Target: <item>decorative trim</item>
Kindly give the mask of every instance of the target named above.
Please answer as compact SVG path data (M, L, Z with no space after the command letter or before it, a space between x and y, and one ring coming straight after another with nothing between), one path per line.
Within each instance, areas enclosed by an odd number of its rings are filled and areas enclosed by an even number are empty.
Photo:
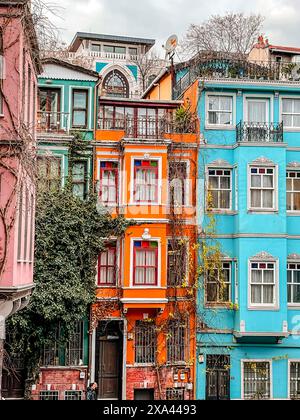
M299 261L300 261L300 254L291 254L288 256L288 260Z
M288 163L287 167L290 168L296 168L300 169L300 162L296 161Z
M223 159L218 159L220 160L216 160L212 162L207 165L209 167L213 166L222 167L227 167L232 168L232 165L227 161Z
M276 261L276 258L274 257L270 254L264 251L250 258L250 260L261 261Z
M251 162L250 165L263 165L261 164L266 165L275 165L275 163L271 160L263 156L262 156L257 159Z
M150 233L150 230L146 228L144 231L143 236L142 234L142 239L146 240L150 240L152 237Z

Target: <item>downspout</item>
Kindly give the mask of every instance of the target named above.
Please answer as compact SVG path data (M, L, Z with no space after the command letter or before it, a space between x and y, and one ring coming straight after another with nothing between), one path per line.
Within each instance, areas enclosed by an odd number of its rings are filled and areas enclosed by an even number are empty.
M94 97L94 140L96 140L96 133L98 126L97 122L98 120L97 115L98 117L98 91L103 79L102 80L102 76L99 76L99 79L96 85L95 84Z

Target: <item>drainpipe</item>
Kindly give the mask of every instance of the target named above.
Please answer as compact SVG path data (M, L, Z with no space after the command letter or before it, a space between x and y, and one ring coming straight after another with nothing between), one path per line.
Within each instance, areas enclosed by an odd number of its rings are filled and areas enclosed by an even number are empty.
M2 375L3 365L4 347L4 338L0 337L0 401L2 398ZM0 327L1 329L3 328L1 327Z
M102 81L102 76L99 76L99 79L95 87L94 96L94 141L96 138L96 133L98 126L97 122L98 120L98 112L97 114L98 106L98 94L99 86L101 85Z

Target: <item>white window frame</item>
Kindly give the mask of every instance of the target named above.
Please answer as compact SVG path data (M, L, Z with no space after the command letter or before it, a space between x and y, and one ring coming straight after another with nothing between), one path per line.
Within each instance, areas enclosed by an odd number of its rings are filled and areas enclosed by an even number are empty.
M287 96L286 95L280 97L280 118L283 123L283 116L286 115L291 115L292 117L295 115L299 115L300 117L300 113L293 113L295 112L289 113L283 112L283 100L287 99L288 100L299 100L300 102L300 96L291 96L293 95ZM284 131L300 131L300 125L299 127L289 126L284 125Z
M207 185L206 192L206 198L205 196L206 204L206 211L207 209L207 196L209 188L209 172L210 170L214 170L218 171L219 170L226 171L230 171L230 206L228 209L218 208L214 208L210 209L210 213L230 213L234 211L233 206L233 180L234 172L232 167L227 167L219 166L221 167L215 166L207 166L206 171L206 187ZM226 190L213 190L216 191L228 191ZM221 176L217 175L215 175L219 177Z
M300 365L300 359L289 359L288 362L288 394L288 399L291 400L292 400L291 395L291 364L294 363L299 363Z
M241 362L241 399L244 400L248 400L245 398L244 379L244 364L247 363L269 363L270 367L270 400L273 400L273 360L271 359L242 359Z
M147 159L143 156L132 156L131 159L131 169L130 192L130 205L139 206L160 206L162 203L162 159L161 157L157 157L151 156ZM158 163L158 183L157 187L158 191L157 190L158 201L152 202L136 202L135 199L135 183L134 162L137 160L144 160L157 161Z
M288 302L288 307L291 308L296 309L300 309L300 303ZM290 270L289 267L290 264L300 265L300 261L294 261L288 260L287 265L287 273ZM292 286L296 284L297 283L289 283L288 278L287 279L287 287L291 284ZM293 269L292 271L294 271Z
M220 92L219 93L215 92L207 92L206 94L205 105L206 109L205 116L205 128L208 129L219 130L217 129L226 130L235 130L236 120L236 94ZM209 121L209 98L213 96L218 97L230 97L232 100L231 120L231 124L210 124ZM218 111L221 112L223 111Z
M248 94L244 96L244 112L243 119L245 123L250 123L248 120L248 105L249 101L264 102L265 102L266 106L266 124L270 124L274 119L274 110L273 112L274 106L273 107L274 103L273 95L256 94Z
M158 264L157 271L157 285L134 285L134 242L136 241L140 241L142 242L146 240L140 237L135 237L137 238L131 238L130 243L130 289L160 289L162 280L161 271L162 255L162 251L161 246L162 248L161 238L152 238L151 237L150 242L156 242L158 243L157 266Z
M247 190L248 200L248 211L254 213L273 213L278 211L278 166L274 164L258 164L252 163L248 165L248 186ZM273 208L256 208L251 206L251 191L253 188L252 186L251 169L257 169L255 168L262 169L274 169L273 177L274 181L273 189L269 188L273 191ZM267 190L269 189L261 186L258 190Z
M248 265L248 309L258 311L274 311L279 310L279 265L278 260L274 259L275 260L259 260L254 258L249 260ZM252 287L252 263L263 264L275 264L274 273L274 301L272 304L268 304L262 303L263 304L252 303L252 293L251 295ZM263 288L263 285L268 283L261 283Z
M300 182L300 178L287 178L286 176L286 191L287 195L288 193L292 194L292 204L294 204L294 194L298 192L298 191L293 190L289 190L287 186L287 180L290 179L293 181L295 179L299 179ZM292 173L290 172L300 173L299 169L291 168L288 167L286 171L286 173ZM287 213L290 214L298 214L300 213L300 209L298 210L288 210L287 208ZM300 194L300 189L299 192Z
M192 205L191 200L191 192L192 194L191 187L192 187L191 183L192 181L190 177L190 160L186 159L180 159L180 163L184 163L186 166L186 178L184 181L184 185L185 199L183 203L182 202L182 207L187 207ZM170 187L169 185L168 192L168 203L170 204L171 195L170 192ZM170 164L173 161L169 161L168 166L168 171L170 168ZM174 162L178 162L175 159Z

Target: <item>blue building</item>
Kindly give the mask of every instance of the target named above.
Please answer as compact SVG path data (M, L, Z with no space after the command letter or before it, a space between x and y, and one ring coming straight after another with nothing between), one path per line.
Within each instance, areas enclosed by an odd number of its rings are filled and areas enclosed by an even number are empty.
M300 120L300 73L298 64L284 67L284 63L262 64L218 59L196 63L193 68L180 72L181 77L174 89L176 98L197 76L199 83L199 114L201 122L201 143L199 157L199 222L204 231L209 222L208 212L216 221L216 242L220 247L222 255L220 264L206 274L199 291L199 317L197 359L197 399L300 399Z

